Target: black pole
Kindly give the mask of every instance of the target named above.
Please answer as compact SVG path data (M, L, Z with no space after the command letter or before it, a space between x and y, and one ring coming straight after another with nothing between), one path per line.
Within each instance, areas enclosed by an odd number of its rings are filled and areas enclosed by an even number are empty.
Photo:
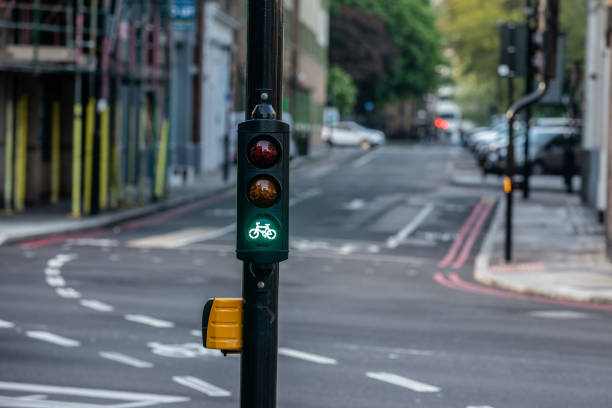
M512 115L509 120L508 135L508 145L506 159L506 177L504 183L504 189L506 196L506 226L505 249L505 260L509 263L512 259L512 226L513 204L513 190L514 156L514 145L513 141L514 133L513 126L514 128L514 115Z
M241 363L241 408L276 408L278 332L278 302L279 264L254 264L244 261L243 270L243 341ZM262 99L261 94L265 91L269 96L269 102L276 112L276 119L282 120L283 21L283 0L248 0L247 45L246 120L250 120L252 112Z
M534 4L532 0L526 0L526 15L527 43L526 47L527 51L527 59L525 81L525 95L529 95L533 92L534 76L534 70L532 61L534 57L534 48L532 38L535 32L535 26L534 28L536 14ZM532 165L530 155L530 123L532 115L531 107L527 107L525 113L525 138L524 149L523 174L523 198L526 200L530 198L530 181Z

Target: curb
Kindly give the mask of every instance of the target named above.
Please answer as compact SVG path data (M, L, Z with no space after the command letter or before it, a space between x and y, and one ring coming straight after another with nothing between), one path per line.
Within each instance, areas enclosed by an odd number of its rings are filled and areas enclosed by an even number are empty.
M473 277L475 281L487 286L522 294L539 296L557 300L562 300L576 302L598 304L612 304L612 297L603 296L582 291L568 287L563 287L548 289L543 289L524 283L519 283L505 279L501 276L488 272L495 238L503 224L505 205L504 200L498 200L499 202L493 220L485 237L479 253L476 257Z
M0 247L9 245L32 239L39 239L55 235L66 234L71 234L101 228L144 217L200 200L225 191L234 188L235 180L203 192L188 194L181 196L167 199L167 200L126 209L118 210L116 212L106 213L96 216L75 221L74 225L56 226L51 226L46 228L42 228L38 231L9 235L0 235ZM291 164L291 168L297 168L307 163L323 159L329 155L331 149L321 149L310 155L297 157L292 160Z
M232 183L200 193L196 193L168 199L168 200L127 209L116 211L118 212L104 214L90 218L80 220L73 225L43 228L39 231L5 236L0 235L0 247L17 243L28 240L44 238L50 236L62 234L71 234L104 227L147 216L197 201L233 188Z

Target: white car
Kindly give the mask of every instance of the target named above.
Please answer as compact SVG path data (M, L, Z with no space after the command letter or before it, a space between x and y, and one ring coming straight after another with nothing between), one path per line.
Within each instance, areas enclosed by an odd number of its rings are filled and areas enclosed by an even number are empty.
M367 128L355 122L349 121L332 124L328 124L322 127L322 140L331 146L360 146L363 150L368 150L375 146L385 145L386 139L384 132L378 130Z

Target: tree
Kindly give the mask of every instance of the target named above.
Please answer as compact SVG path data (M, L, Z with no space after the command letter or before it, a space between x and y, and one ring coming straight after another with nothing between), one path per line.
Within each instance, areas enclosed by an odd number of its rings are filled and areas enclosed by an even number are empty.
M331 21L330 34L330 62L348 74L357 86L359 93L360 106L367 101L375 101L380 98L381 84L388 84L393 78L396 60L399 55L399 50L395 45L386 24L380 17L356 8L341 5Z
M342 115L349 115L353 113L358 91L350 75L341 68L337 66L332 66L328 73L328 94L333 101L333 103L340 111Z
M375 89L362 90L360 81L356 81L359 87L359 101L363 101L363 94L367 92L380 107L384 102L421 96L435 88L438 82L438 67L443 61L441 54L441 35L436 26L436 16L428 0L332 0L332 15L331 36L332 62L334 46L343 47L349 51L356 52L367 39L368 31L362 31L360 26L354 28L360 32L356 39L349 43L334 44L334 19L340 16L343 10L342 6L348 6L378 17L386 24L390 40L378 42L377 47L386 47L391 44L397 48L398 52L391 60L386 59L384 63L393 65L384 71L390 74L381 81L368 84ZM351 73L340 60L337 64Z
M490 107L495 107L503 112L507 107L507 97L502 96L504 89L500 89L500 82L497 72L499 60L499 23L512 21L521 23L525 21L524 12L525 0L504 0L500 1L482 0L442 0L439 9L441 16L439 24L446 38L446 45L452 54L452 62L455 69L455 79L460 88L459 101L466 113L474 118L482 119L486 117ZM584 60L584 34L586 18L583 0L562 0L560 11L561 30L566 32L566 68L576 61ZM517 81L517 89L521 89L523 81Z

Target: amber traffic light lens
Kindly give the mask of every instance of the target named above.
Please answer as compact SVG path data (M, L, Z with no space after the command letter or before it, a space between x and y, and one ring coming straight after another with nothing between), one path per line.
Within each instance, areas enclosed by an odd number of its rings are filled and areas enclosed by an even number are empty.
M278 162L280 155L280 148L270 137L261 137L253 140L249 145L247 151L248 157L252 164L259 168L266 169L271 167Z
M277 183L272 179L267 177L259 176L250 181L248 188L248 198L256 207L265 208L272 206L278 199L280 190Z

